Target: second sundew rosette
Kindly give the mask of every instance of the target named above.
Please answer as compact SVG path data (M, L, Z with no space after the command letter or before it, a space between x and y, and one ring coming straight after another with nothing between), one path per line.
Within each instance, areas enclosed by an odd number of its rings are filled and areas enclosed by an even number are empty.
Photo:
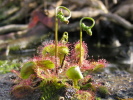
M39 49L40 56L41 55L44 57L54 57L55 55L55 45L54 41L48 41L50 42L45 42L44 41L43 46L42 45ZM58 47L58 53L57 57L59 58L60 62L60 67L64 59L64 57L68 55L69 53L69 44L67 43L58 42L57 49Z

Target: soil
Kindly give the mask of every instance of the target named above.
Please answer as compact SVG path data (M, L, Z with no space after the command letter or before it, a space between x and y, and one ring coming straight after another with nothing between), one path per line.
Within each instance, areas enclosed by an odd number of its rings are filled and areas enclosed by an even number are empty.
M39 100L40 98L40 94L41 94L39 90L36 90L32 92L33 93L29 95L24 98L19 98L21 99L16 98L11 95L11 91L12 87L14 84L13 80L17 78L15 74L11 73L6 73L8 74L4 74L0 75L0 100Z
M125 71L115 71L115 72L111 74L107 73L103 72L105 73L95 74L94 77L97 82L100 82L107 87L110 92L110 95L106 96L103 96L104 97L103 100L123 100L121 99L126 100L133 100L133 74L131 74ZM101 96L102 98L102 95L100 95Z

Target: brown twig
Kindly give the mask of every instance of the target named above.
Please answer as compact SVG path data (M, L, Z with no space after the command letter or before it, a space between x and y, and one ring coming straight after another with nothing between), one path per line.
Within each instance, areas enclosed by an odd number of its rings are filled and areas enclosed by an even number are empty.
M115 23L118 24L123 27L129 30L133 30L133 24L132 24L128 21L121 17L115 14L110 13L106 14L102 13L101 16L103 16Z
M15 25L11 24L13 25L9 25L1 27L0 28L0 34L7 33L8 32L17 31L24 30L28 28L28 25Z
M21 7L20 11L19 11L14 15L10 17L6 20L0 23L3 24L7 24L12 22L16 20L20 20L26 16L31 9L34 9L29 5L35 0L23 0L21 3Z

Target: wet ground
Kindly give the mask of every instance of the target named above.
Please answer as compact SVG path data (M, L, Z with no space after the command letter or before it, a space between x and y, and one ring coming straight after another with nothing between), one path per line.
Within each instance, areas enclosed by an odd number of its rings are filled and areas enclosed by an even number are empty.
M105 72L103 72L99 74L95 74L94 77L96 81L101 82L102 82L102 84L108 88L110 92L110 95L108 96L104 96L106 97L102 99L105 100L103 99L108 100L119 100L123 99L128 100L129 98L133 100L133 74L131 74L125 71L119 71L118 70L114 71L112 74Z

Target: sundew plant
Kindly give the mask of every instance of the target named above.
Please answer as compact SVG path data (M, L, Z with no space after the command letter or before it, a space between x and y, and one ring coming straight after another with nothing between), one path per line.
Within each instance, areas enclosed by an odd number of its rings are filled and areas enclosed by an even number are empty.
M94 83L92 80L92 76L89 74L105 67L107 63L105 59L91 60L89 60L88 55L88 49L87 44L83 41L82 40L82 31L85 31L89 36L93 35L91 30L93 27L95 23L94 19L89 17L85 17L81 19L79 24L80 26L80 40L74 43L69 43L68 41L68 37L69 33L68 32L64 32L62 36L61 40L58 40L58 22L60 21L66 24L70 23L69 22L69 18L71 17L71 13L69 9L63 6L60 6L56 8L55 13L55 40L44 41L42 45L38 47L38 56L36 56L32 58L21 66L21 68L20 72L13 70L18 76L19 77L17 81L16 80L16 85L14 85L11 92L14 97L18 98L22 98L33 92L36 89L40 89L40 90L42 94L40 99L43 100L91 100L96 99L96 94L97 88L102 87L101 90L106 88L104 88L101 83ZM82 21L84 20L88 20L92 22L92 26L88 26ZM69 13L68 17L65 17L63 11L65 10Z

